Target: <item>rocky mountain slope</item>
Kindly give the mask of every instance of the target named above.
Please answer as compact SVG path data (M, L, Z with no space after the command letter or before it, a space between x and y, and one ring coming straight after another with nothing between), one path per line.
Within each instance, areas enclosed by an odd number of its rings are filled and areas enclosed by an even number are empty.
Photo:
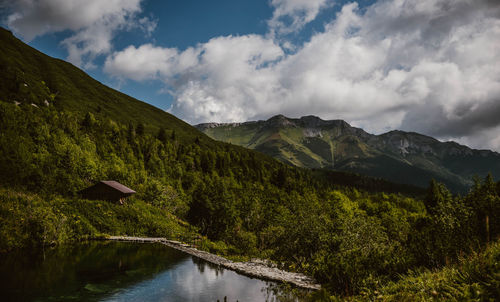
M306 116L296 119L278 115L266 121L221 124L216 122L197 125L198 129L212 138L257 150L270 155L286 163L309 168L323 168L355 172L377 177L381 177L395 182L411 184L425 187L432 178L444 183L456 192L465 191L471 185L474 174L482 177L491 172L497 179L500 175L500 154L487 150L475 150L454 142L441 142L431 137L411 132L393 131L378 135L370 134L359 128L353 127L343 120L330 120L326 121L314 116Z

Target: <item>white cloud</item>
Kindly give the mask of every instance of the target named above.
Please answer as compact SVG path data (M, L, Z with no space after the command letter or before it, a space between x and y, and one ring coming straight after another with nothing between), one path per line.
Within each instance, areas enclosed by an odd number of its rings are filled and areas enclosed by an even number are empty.
M271 96L271 91L280 87L271 68L284 54L281 48L271 40L257 35L247 35L245 36L232 36L215 38L194 48L189 48L183 52L170 48L155 47L149 44L136 48L131 46L108 57L105 63L104 69L108 74L137 80L154 79L161 79L172 87L172 93L177 97L177 101L171 110L178 114L183 111L183 117L194 121L210 119L219 119L221 115L231 120L239 120L246 119L249 114L255 115ZM231 98L232 102L220 102ZM253 103L259 104L254 108Z
M137 48L133 46L128 47L122 51L115 53L107 58L105 62L104 69L108 74L123 75L127 75L128 78L138 81L149 79L159 79L161 75L168 76L168 74L173 68L173 66L178 59L179 55L178 51L175 49L155 47L151 44L146 44Z
M29 41L38 36L45 34L69 30L73 33L61 43L68 49L68 60L79 66L86 65L90 67L95 56L109 53L112 49L112 39L116 31L122 29L129 29L135 27L141 28L147 33L151 33L156 26L156 22L145 17L137 19L136 15L141 12L140 0L89 0L85 1L77 0L15 0L9 6L11 13L7 18L7 25L17 34Z
M300 30L306 24L314 20L321 10L331 4L334 1L328 0L271 0L270 4L274 9L273 16L268 22L272 36L276 33L281 34L286 34Z
M334 20L293 53L287 55L272 36L263 37L255 35L219 37L184 51L149 45L129 48L114 54L107 59L105 71L116 76L141 80L155 78L164 81L175 99L171 112L192 123L212 121L222 122L261 119L280 113L291 116L314 114L326 118L342 118L373 133L400 128L445 138L454 138L477 147L500 149L498 133L500 110L500 5L490 0L475 1L469 0L382 0L360 12L356 3L345 5Z

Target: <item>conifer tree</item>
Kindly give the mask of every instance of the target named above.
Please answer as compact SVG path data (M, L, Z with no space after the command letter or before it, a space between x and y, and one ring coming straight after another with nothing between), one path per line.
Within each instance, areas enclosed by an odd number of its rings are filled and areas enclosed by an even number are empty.
M157 139L161 141L163 143L165 143L167 139L167 137L166 132L164 128L160 128L157 135Z
M139 136L143 136L144 134L144 124L140 122L137 126L136 129L136 134Z

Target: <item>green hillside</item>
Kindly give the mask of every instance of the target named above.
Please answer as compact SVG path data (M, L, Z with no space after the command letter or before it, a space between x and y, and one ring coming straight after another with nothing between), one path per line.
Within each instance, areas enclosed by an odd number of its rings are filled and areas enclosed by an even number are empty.
M474 150L453 142L444 143L430 137L411 132L393 131L379 135L372 135L341 120L324 121L317 117L311 116L294 119L278 115L266 121L226 124L211 123L197 125L198 129L214 139L235 144L260 151L282 161L299 167L328 169L353 172L382 178L395 182L425 187L432 178L443 182L455 192L466 192L472 183L472 178L477 175L482 176L491 172L496 178L500 177L500 154L486 150Z
M1 30L0 41L0 86L0 254L31 252L59 244L114 235L162 237L188 242L196 241L199 248L236 259L261 258L269 259L283 269L301 272L314 277L322 286L325 299L336 297L348 299L373 293L383 286L388 294L392 294L395 282L402 281L398 288L411 294L412 290L404 285L412 280L409 271L438 269L459 263L461 257L473 254L498 240L500 233L500 187L491 176L476 180L467 196L453 196L444 185L433 181L426 192L411 186L402 186L379 179L336 171L305 169L284 164L262 153L235 145L215 141L167 113L101 85L73 66L44 55L19 41L5 30ZM106 201L82 199L76 192L100 180L115 180L138 192L123 205ZM342 150L339 154L370 154L369 144L357 137L345 137L355 143L330 147ZM255 139L256 146L273 140L275 132L263 128L263 135ZM292 144L300 132L291 129L283 133L282 145ZM326 155L323 142L307 148L320 157ZM494 288L485 286L477 296L486 299L495 296ZM487 282L498 282L498 276L493 274Z
M145 124L147 129L164 127L173 129L175 128L178 135L193 138L200 135L197 131L184 122L162 110L105 86L71 64L62 60L52 58L28 46L16 38L7 30L0 28L0 70L2 77L0 84L0 91L3 101L14 102L19 102L23 104L34 104L38 106L55 106L60 110L65 110L77 113L79 117L83 117L87 112L91 112L97 117L112 117L117 122L127 124L131 122L135 124L140 122Z

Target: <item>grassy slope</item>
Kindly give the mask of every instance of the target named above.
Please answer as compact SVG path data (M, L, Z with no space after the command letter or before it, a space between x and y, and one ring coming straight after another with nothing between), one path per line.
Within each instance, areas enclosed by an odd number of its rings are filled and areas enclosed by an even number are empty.
M110 88L95 80L81 70L69 63L61 60L52 58L25 44L16 38L7 30L0 28L0 70L2 77L0 84L0 95L4 96L4 101L33 103L43 107L46 100L62 109L77 112L83 115L89 111L97 115L113 117L113 120L126 124L130 122L136 124L140 122L144 123L147 129L151 129L163 127L167 129L175 129L177 136L191 138L202 135L194 128L169 113Z

